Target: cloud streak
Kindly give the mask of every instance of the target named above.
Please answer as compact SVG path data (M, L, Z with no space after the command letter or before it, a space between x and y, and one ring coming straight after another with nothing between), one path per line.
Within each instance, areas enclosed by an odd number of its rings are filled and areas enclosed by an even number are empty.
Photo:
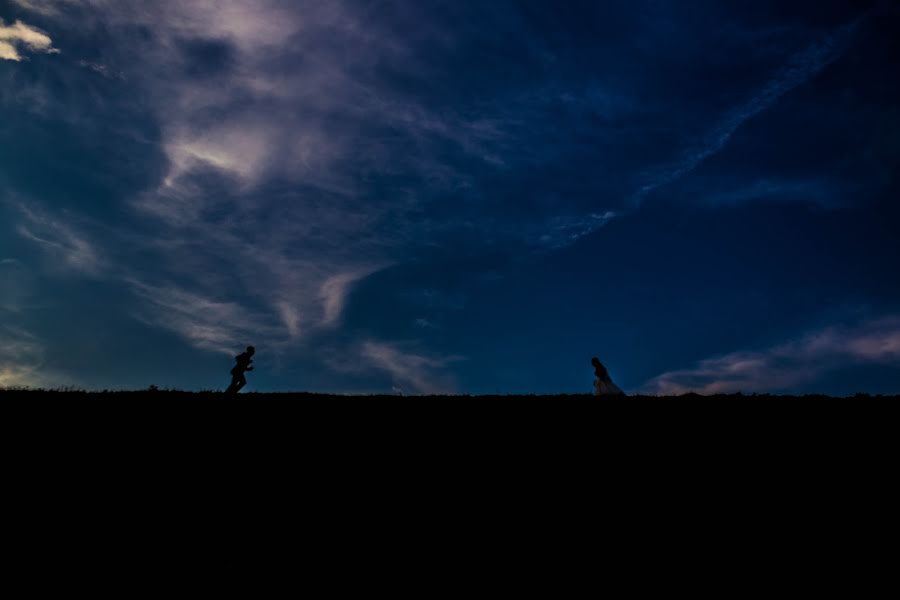
M831 370L860 364L883 364L900 365L900 317L892 315L854 326L830 327L806 335L800 339L763 350L738 352L702 361L694 368L665 373L648 382L642 390L645 394L676 395L691 392L703 394L780 391L815 382Z
M12 25L7 26L0 18L0 60L5 60L18 62L24 59L20 51L23 48L32 52L57 53L60 51L53 47L51 38L43 32L18 20Z
M810 81L843 55L861 21L858 19L837 29L820 41L812 44L792 57L768 82L761 90L745 103L731 110L715 128L693 148L689 148L677 162L650 175L649 180L631 198L631 205L639 206L642 200L654 190L678 180L697 168L707 159L723 150L737 130L752 118L774 106L781 97L800 86Z
M80 232L73 226L34 208L21 205L20 209L27 222L19 225L18 231L21 236L36 243L48 253L61 260L61 264L76 272L94 276L101 274L107 265L96 246L87 235Z
M58 16L67 5L74 5L80 0L13 0L14 3L27 10L46 16Z
M415 353L405 352L393 344L377 342L365 342L362 347L362 357L370 361L375 366L389 373L393 380L393 389L422 394L448 394L453 392L454 387L446 375L441 373L441 369L455 361L461 360L460 357L435 358Z
M784 95L809 82L843 55L863 19L861 18L833 31L822 39L790 57L785 65L774 74L769 81L746 102L727 111L715 127L691 146L683 150L680 157L673 163L661 165L645 173L642 184L631 194L626 205L626 209L571 217L558 217L550 220L546 232L539 236L539 242L545 249L556 250L575 244L579 239L596 231L618 216L628 214L639 208L645 198L654 191L684 177L699 167L709 158L722 151L727 145L736 131L753 118L774 106ZM744 200L760 198L759 194L754 196L749 193L740 198Z
M135 316L146 323L169 330L199 348L232 356L234 348L239 348L258 338L275 339L279 338L279 327L263 315L259 315L249 308L233 302L222 302L174 286L158 287L132 280L133 291L148 302L147 309Z
M32 333L20 327L11 327L0 324L0 389L29 387L34 388L45 388L74 383L71 378L66 378L46 368L44 344Z

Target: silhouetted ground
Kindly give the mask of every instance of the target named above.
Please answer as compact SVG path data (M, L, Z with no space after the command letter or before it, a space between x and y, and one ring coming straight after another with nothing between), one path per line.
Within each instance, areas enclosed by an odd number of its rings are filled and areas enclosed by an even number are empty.
M734 401L750 400L758 401L835 400L899 400L900 396L859 394L843 397L812 394L799 396L762 394L745 394L709 395L687 394L676 396L657 396L595 397L589 394L522 395L431 395L427 396L371 395L345 395L302 392L284 392L274 393L252 392L228 395L222 392L203 391L195 392L172 390L106 391L58 390L0 390L0 400L50 400L81 401L92 400L141 401L151 400L160 401L182 400L191 401L320 401L327 400L336 402L357 401L394 401L398 400L441 401L449 400L460 401L550 401L554 400L618 402L635 401L692 401L701 400Z
M818 461L830 467L846 460L846 448L868 448L871 454L887 456L890 451L872 448L873 444L890 445L894 423L895 396L858 395L853 397L749 395L599 398L587 394L450 396L336 395L305 393L244 393L226 396L223 392L148 391L0 390L0 421L13 466L42 480L56 482L56 476L70 478L66 489L82 490L84 469L95 469L118 487L122 477L140 477L150 472L180 479L185 485L204 480L211 470L219 475L227 493L256 493L271 482L303 490L303 497L322 497L324 490L340 490L350 482L359 488L338 495L348 511L357 511L373 497L394 497L395 491L430 479L434 496L448 493L447 474L488 489L514 472L526 485L529 497L563 493L569 485L585 498L597 499L596 486L619 481L607 492L636 502L667 503L666 493L682 494L691 486L683 480L686 470L701 469L705 481L716 481L768 459L767 477L782 467L792 479ZM633 495L649 482L667 481L665 487ZM825 461L829 448L841 449L841 455ZM410 498L420 498L424 492L416 490ZM802 457L793 462L783 459L793 455Z

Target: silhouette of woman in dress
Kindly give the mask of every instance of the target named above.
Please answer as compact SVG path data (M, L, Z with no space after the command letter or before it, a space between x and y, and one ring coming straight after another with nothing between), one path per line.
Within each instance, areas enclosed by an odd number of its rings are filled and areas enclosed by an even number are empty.
M605 366L601 363L597 357L593 357L591 363L594 367L594 371L596 378L594 381L594 396L624 395L624 392L613 383Z
M225 393L235 394L246 385L247 381L244 375L245 371L252 371L253 367L249 365L253 362L252 357L255 353L255 348L252 346L248 346L245 352L235 356L237 364L231 369L232 381Z

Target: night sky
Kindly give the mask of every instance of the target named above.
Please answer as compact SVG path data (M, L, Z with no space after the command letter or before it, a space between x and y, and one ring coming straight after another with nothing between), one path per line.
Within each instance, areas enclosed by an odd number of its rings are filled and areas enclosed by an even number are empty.
M302 390L350 393L590 393L592 355L602 359L616 383L628 392L899 393L900 385L900 3L811 1L555 1L0 0L0 386L224 389L236 354L252 343L258 351L247 391Z

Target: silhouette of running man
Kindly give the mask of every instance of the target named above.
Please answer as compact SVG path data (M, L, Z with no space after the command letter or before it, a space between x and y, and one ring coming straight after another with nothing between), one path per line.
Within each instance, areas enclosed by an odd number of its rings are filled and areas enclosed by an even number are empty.
M239 390L245 386L247 382L244 373L254 369L249 365L253 362L252 357L255 353L255 348L252 346L248 346L245 352L240 354L235 357L237 363L230 372L232 376L232 381L225 393L236 394Z

